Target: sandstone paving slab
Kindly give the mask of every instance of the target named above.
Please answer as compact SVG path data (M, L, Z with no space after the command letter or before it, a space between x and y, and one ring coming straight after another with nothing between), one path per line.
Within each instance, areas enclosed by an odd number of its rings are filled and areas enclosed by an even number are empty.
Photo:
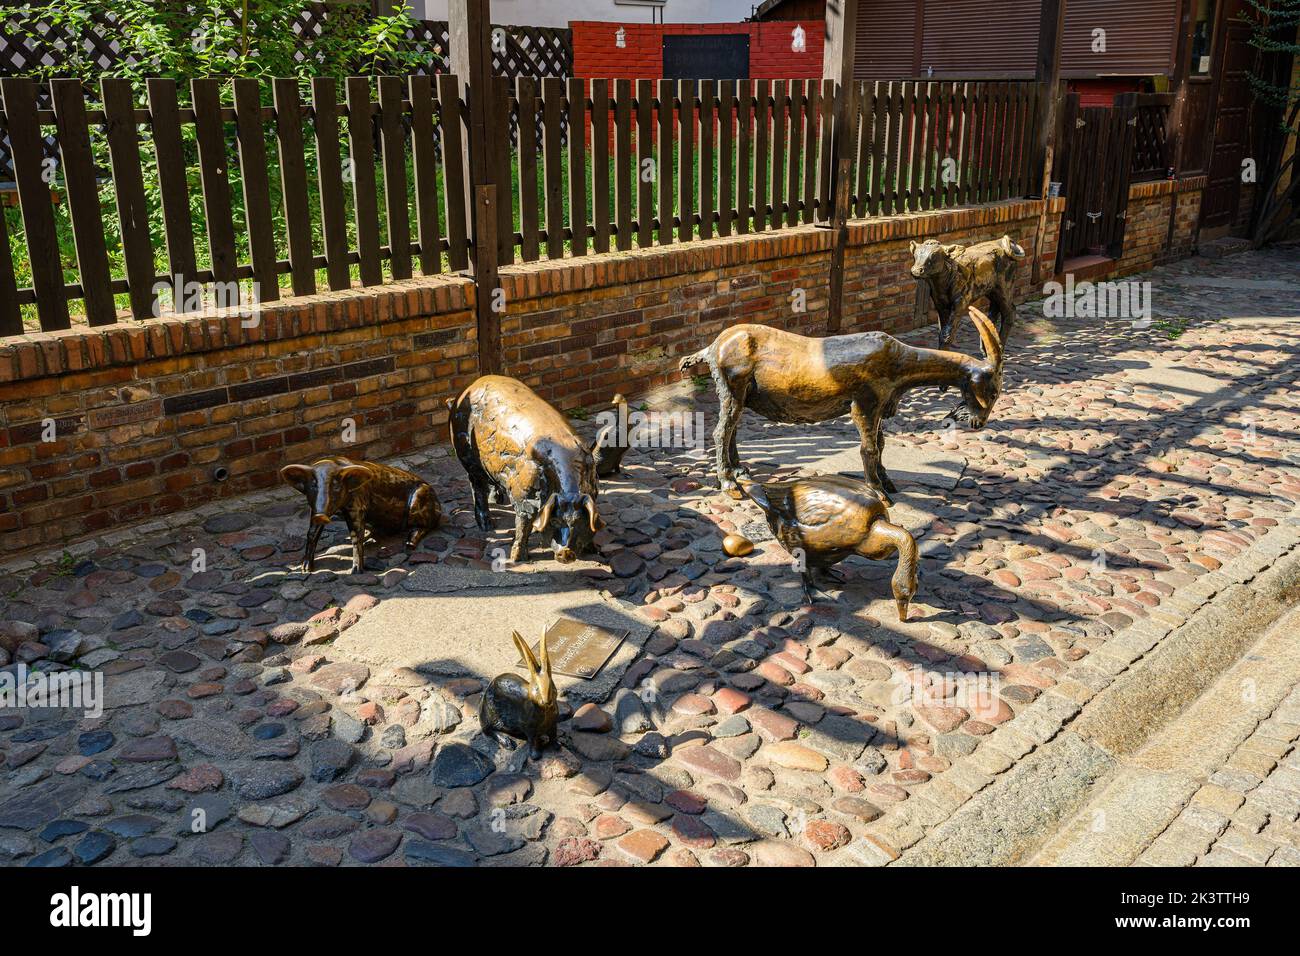
M486 680L508 671L521 672L511 634L515 629L532 644L560 615L629 634L596 678L588 680L555 674L559 692L580 700L603 700L613 691L653 628L630 607L602 596L600 589L577 574L502 572L423 566L404 581L401 594L379 604L337 640L332 649L343 655L376 667L409 668L428 675L477 677Z

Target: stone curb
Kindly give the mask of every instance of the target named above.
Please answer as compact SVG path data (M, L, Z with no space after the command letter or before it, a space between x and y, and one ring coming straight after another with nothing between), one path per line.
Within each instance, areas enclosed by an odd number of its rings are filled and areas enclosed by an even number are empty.
M983 740L974 752L957 760L942 776L915 787L909 799L890 808L841 859L841 865L995 865L1016 863L1083 803L1094 785L1109 778L1119 762L1218 678L1300 596L1300 507L1246 550L1163 601L1151 614L1111 636L1103 647L1072 665L1030 705Z

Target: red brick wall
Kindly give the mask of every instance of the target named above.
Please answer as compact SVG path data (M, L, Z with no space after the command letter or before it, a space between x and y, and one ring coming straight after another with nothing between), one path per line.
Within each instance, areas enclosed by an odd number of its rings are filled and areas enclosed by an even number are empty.
M1123 251L1114 275L1126 275L1147 270L1161 263L1188 256L1194 251L1195 234L1206 177L1202 176L1173 181L1167 180L1136 184L1130 188ZM1171 201L1174 208L1175 222L1172 242L1165 248L1170 239L1168 230Z
M796 53L791 50L793 22L691 24L685 23L650 24L626 24L591 21L572 21L574 62L573 75L585 78L657 79L663 77L662 48L664 35L749 33L750 39L750 76L754 79L821 77L824 24L820 21L805 21L801 23L805 33L805 52ZM616 47L615 33L621 26L625 31L625 48Z
M139 325L30 335L0 341L0 555L54 544L275 484L281 464L335 454L378 459L444 440L445 402L473 379L477 368L472 283L461 278L441 278L373 291L315 296L262 307L256 326L243 329L240 316L162 319ZM356 444L342 443L343 419L354 420ZM53 441L42 441L45 420L54 419ZM229 471L225 482L213 479L218 465Z
M769 234L715 239L679 247L639 249L609 257L592 257L586 267L555 276L556 267L543 262L501 270L508 306L502 324L503 368L564 408L606 403L616 390L630 395L677 379L677 359L706 345L723 327L740 322L762 322L805 334L825 334L830 238L829 231L806 227ZM791 291L797 286L804 291L802 313L792 307Z

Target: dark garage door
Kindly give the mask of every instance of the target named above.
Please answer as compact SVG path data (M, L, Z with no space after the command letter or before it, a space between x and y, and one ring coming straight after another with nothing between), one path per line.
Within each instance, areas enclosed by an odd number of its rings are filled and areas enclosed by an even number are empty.
M749 34L721 34L716 35L666 35L663 40L663 76L668 79L749 79Z

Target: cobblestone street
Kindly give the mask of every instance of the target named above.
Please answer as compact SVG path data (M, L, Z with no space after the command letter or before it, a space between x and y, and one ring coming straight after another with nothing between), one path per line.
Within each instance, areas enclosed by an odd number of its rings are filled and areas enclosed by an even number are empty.
M1300 673L1293 654L1264 674L1257 709L1229 696L1197 732L1238 734L1218 765L1178 770L1177 786L1139 772L1162 738L1120 740L1105 697L1135 684L1207 614L1229 614L1253 583L1300 560L1300 257L1294 246L1218 259L1194 258L1132 278L1150 282L1154 319L1044 317L1043 302L1024 302L1007 355L1004 394L981 432L940 427L956 394L915 393L887 426L885 463L900 486L893 513L922 543L921 586L907 622L898 623L888 585L894 563L851 559L826 600L805 607L790 556L771 538L754 505L717 494L709 459L680 448L629 451L622 476L601 486L600 559L565 568L541 557L513 569L625 623L632 636L612 663L609 694L562 682L561 745L533 764L479 734L477 699L510 648L509 630L481 635L502 660L446 651L440 632L519 614L518 630L535 641L541 609L480 606L516 586L494 583L493 556L510 538L505 511L488 537L474 528L465 474L444 446L403 462L432 480L451 521L412 554L383 539L363 574L346 574L351 548L341 521L329 527L315 574L299 571L306 527L301 495L287 488L137 527L0 571L0 667L104 674L104 714L14 707L0 709L0 862L23 865L860 865L1024 862L1044 844L1043 862L1096 861L1188 865L1293 865L1300 861ZM740 455L758 476L859 469L856 431L846 418L822 427L774 426L746 412ZM1076 818L1101 785L1138 789L1151 800L1116 800L1098 839ZM710 389L685 385L654 399L654 408L701 411L711 433L717 406ZM1155 730L1195 697L1144 701ZM752 556L727 558L721 537L739 529L757 542ZM1024 800L1000 798L1029 778L1071 786L1068 796L1023 788ZM1200 669L1209 685L1237 659ZM977 349L968 322L958 347ZM438 591L454 573L465 589ZM933 346L931 328L911 339Z

